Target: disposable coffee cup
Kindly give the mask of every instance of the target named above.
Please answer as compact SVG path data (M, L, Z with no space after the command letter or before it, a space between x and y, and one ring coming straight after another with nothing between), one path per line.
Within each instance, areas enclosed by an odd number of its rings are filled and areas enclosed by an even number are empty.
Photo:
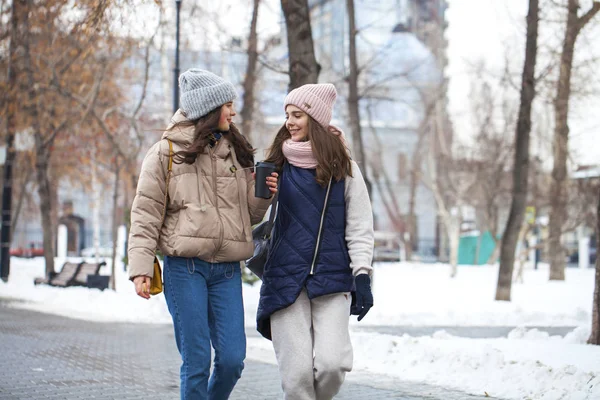
M276 171L276 165L272 163L258 162L255 167L256 176L255 185L255 197L267 199L271 197L272 193L266 183L266 178Z

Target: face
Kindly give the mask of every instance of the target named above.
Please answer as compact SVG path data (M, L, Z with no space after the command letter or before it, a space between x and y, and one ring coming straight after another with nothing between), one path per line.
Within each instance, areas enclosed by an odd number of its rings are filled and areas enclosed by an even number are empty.
M291 135L291 140L295 142L306 141L308 134L308 115L297 107L289 104L286 108L286 127Z
M229 131L231 122L232 122L232 118L237 114L234 107L233 102L225 103L221 108L221 113L218 126L218 129L223 132Z

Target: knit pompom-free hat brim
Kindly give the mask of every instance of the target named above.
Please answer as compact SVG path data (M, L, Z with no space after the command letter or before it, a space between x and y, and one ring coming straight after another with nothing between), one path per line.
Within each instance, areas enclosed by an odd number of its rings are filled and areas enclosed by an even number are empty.
M181 74L179 78L180 96L180 108L185 112L187 119L194 120L206 115L211 111L227 103L231 102L237 98L237 93L233 84L214 74L208 71L200 69L192 68Z
M321 125L326 128L330 125L332 114L334 104L337 96L337 92L333 84L325 83L323 84L306 84L291 91L286 97L284 101L284 109L289 105L294 105L309 115Z

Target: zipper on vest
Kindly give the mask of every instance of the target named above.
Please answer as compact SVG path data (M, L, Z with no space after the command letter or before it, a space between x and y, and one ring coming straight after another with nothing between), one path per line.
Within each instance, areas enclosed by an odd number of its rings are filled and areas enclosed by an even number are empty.
M222 142L221 140L217 142L214 148L209 149L209 155L211 159L213 183L213 190L215 198L215 207L219 221L219 241L215 247L215 250L211 258L211 262L215 262L215 257L222 245L223 240L224 236L224 230L223 223L219 209L219 206L217 190L217 183L216 160L216 150Z
M315 250L312 262L310 271L310 275L314 275L314 269L318 255L320 245L320 241L324 222L325 214L327 208L328 200L330 192L331 184L332 179L330 179L328 185L324 204L320 222L319 228Z

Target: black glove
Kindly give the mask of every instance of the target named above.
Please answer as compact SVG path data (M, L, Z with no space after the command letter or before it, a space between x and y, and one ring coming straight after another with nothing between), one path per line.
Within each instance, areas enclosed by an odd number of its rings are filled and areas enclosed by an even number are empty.
M351 307L351 315L358 315L358 321L361 321L371 308L373 305L373 296L371 290L371 282L370 278L368 274L361 274L355 277L356 292L354 294L354 299L353 303Z

